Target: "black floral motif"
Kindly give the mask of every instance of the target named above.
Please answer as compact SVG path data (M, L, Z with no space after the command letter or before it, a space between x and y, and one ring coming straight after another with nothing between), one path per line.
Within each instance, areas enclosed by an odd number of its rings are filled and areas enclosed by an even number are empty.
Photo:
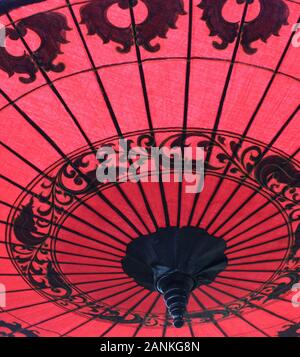
M252 299L262 301L265 303L271 300L275 300L279 298L289 292L290 292L294 284L298 283L300 277L298 272L289 272L281 274L280 275L280 276L271 283L269 284L262 290L261 294L257 295Z
M111 321L116 323L137 324L143 323L143 319L140 315L135 313L128 316L125 315L121 313L118 310L107 307L102 312L97 315L93 314L89 314L95 317L95 316L102 320Z
M15 219L13 227L17 241L25 245L23 246L19 244L12 246L15 256L16 261L20 264L22 271L26 274L29 281L34 285L40 289L50 289L52 293L65 297L71 294L72 290L64 281L61 277L59 273L55 270L51 261L49 261L49 252L44 244L45 241L49 236L39 232L38 229L38 224L35 222L33 210L33 199L31 199L29 203L23 207L20 214Z
M28 78L23 76L18 79L23 83L30 83L34 81L36 77L37 68L32 61L30 56L24 53L23 55L19 56L13 56L7 51L5 47L0 47L0 69L4 71L11 77L16 73L23 74L28 74ZM6 35L10 37L15 35L15 31L9 28L6 31Z
M88 31L88 35L93 35L97 34L105 43L112 41L122 45L117 47L117 51L125 53L129 52L134 43L134 35L131 26L124 28L117 27L110 22L107 17L107 11L112 5L117 4L124 10L128 9L137 5L138 1L120 0L93 0L82 6L80 11L81 17L81 22L87 26ZM146 5L148 12L147 18L141 23L136 25L136 43L144 48L148 51L155 52L161 48L159 44L152 45L151 41L157 37L165 38L167 33L170 28L175 29L177 20L179 15L184 15L185 13L182 0L140 0Z
M35 332L24 328L18 323L9 323L4 321L0 321L0 336L5 337L39 337Z
M41 244L47 237L38 233L34 220L33 215L33 199L31 199L29 203L24 206L19 216L15 218L14 225L14 231L15 235L19 242L23 243L27 247L33 247Z
M271 178L275 179L280 183L287 184L293 187L300 187L300 170L297 170L292 163L288 160L284 158L277 156L273 155L265 158L260 161L257 166L255 172L255 177L263 186L267 186Z
M244 24L241 40L241 44L244 50L248 54L254 54L258 50L252 47L252 43L261 40L265 42L273 35L278 36L282 25L288 25L289 9L283 0L259 0L260 6L260 11L258 16L254 19ZM203 10L203 14L202 18L206 23L210 31L210 36L217 36L222 40L221 44L216 41L213 42L214 47L221 50L226 48L229 44L234 42L238 35L239 23L230 22L225 19L222 14L223 9L228 0L202 0L198 6ZM241 4L247 1L250 6L253 0L237 0L237 4Z
M281 331L278 333L278 337L300 337L300 323L296 323L296 324L286 326L286 329Z
M59 171L57 175L57 185L56 189L61 188L65 192L66 192L70 198L74 195L84 194L94 192L99 184L96 177L96 171L97 167L93 159L95 158L95 153L88 152L81 155L74 160L66 163ZM83 174L81 175L79 174L78 169Z
M70 30L67 24L67 21L64 15L54 12L49 12L45 13L39 13L23 19L17 23L15 29L9 28L7 29L6 34L11 40L18 40L26 35L28 30L32 30L40 37L41 43L38 49L34 50L32 58L28 53L21 56L13 56L4 48L0 48L0 68L6 72L10 77L16 73L25 74L29 77L20 77L20 81L24 83L32 83L36 78L36 74L38 70L37 64L46 71L61 72L65 69L65 65L63 63L53 64L54 61L61 52L61 45L68 43L66 36L66 31Z
M53 64L53 62L60 53L61 55L61 45L68 43L66 36L66 31L70 30L67 24L67 21L64 15L54 12L48 12L46 13L41 13L25 18L18 23L17 28L21 35L25 36L28 29L32 30L38 34L41 40L41 45L34 53L34 57L43 68L47 71L61 72L65 69L65 65L63 63Z
M221 38L222 42L223 43L219 43L215 41L213 43L214 47L218 49L223 49L227 48L228 44L234 42L237 35L238 28L238 24L229 22L224 19L222 15L222 10L227 0L218 0L214 1L208 0L203 0L198 6L204 10L203 13L202 18L206 23L210 31L210 36L217 36Z
M47 268L46 277L51 288L53 292L59 292L61 297L62 295L64 298L68 297L72 294L72 290L57 271L53 268L53 264L49 261L47 265ZM61 294L61 290L62 292L63 290L64 294Z
M297 255L300 249L300 225L298 225L298 226L295 233L295 243L291 250L291 258L293 259L297 259Z
M209 322L216 318L223 317L221 318L227 317L230 315L230 311L227 309L217 309L215 310L206 310L198 312L188 313L188 315L187 317L191 319L199 319L204 322Z

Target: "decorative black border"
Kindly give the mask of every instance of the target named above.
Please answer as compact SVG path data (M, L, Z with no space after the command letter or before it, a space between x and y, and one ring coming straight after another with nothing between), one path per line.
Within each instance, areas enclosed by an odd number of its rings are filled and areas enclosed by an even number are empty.
M197 319L201 318L203 322L207 322L209 320L213 317L214 319L220 317L219 314L225 318L231 314L232 308L240 310L248 310L254 307L253 303L250 301L265 302L269 302L269 300L275 300L283 294L290 288L290 284L294 281L294 275L298 276L298 270L297 268L295 274L290 276L288 269L287 271L283 268L278 276L276 276L276 272L269 283L262 287L263 294L256 292L247 297L249 299L244 299L237 307L236 303L231 309L231 307L222 311L215 311L207 312L205 316L192 314L189 318ZM59 296L59 300L64 299L66 304L62 307L67 309L69 308L68 304L73 305L73 303L68 301L72 294L71 293L69 283L65 278L61 279L62 278L61 273L55 263L55 259L51 261L55 264L51 264L51 266L47 266L47 276L51 277L50 286L47 282L47 288L53 292L55 296L62 294L64 295L60 297ZM97 311L98 318L111 321L116 321L124 323L140 323L146 326L161 326L162 321L159 321L158 316L149 316L145 320L140 314L134 314L130 316L125 320L120 320L120 311L112 311L112 315L108 315L102 316L101 311ZM83 201L92 194L93 196L94 191L84 190L84 192L79 191L73 192L73 194L82 196ZM298 261L294 260L294 255L297 253L290 250L286 255L285 260L291 260L291 262L297 265ZM143 131L139 131L134 133L136 134L139 133L141 139L147 146L147 143L151 145L151 141L148 142L146 139L148 138ZM268 194L264 191L269 191L269 195L273 196L273 195L277 196L276 192L273 192L271 188L266 185L268 187L264 187L264 189L260 190L260 194ZM79 152L74 152L68 156L70 161L74 160L79 164L81 163L76 158ZM181 130L173 128L173 132L177 132L177 136L171 135L171 137L175 140L174 143L177 143ZM43 239L40 243L40 248L44 259L46 252ZM9 221L11 221L13 226L15 222L14 216L19 212L12 210ZM190 128L191 132L187 131L186 134L186 138L189 138L191 134L195 135L198 130ZM240 175L236 176L235 170L233 175L230 175L232 180L239 182L241 179ZM281 278L285 278L288 280L282 287L281 284L279 290L277 280L279 283ZM82 300L79 304L78 309L82 303L87 303L87 297L83 295L79 294ZM70 207L66 207L69 214L76 207L76 203L74 206L70 201ZM12 248L15 245L11 245L11 242L9 238L10 233L7 231L8 237L7 235L8 243L8 247ZM32 253L33 247L29 246L24 247L25 251L27 249L28 253ZM253 145L254 144L253 140L249 139L245 142L251 142L250 149L254 150L255 149ZM20 196L20 201L18 198L18 205L16 201L15 207L20 207L23 201ZM101 303L101 306L97 306L98 309L105 309L107 312L107 306ZM61 217L57 221L58 226L55 228L61 227L62 223ZM15 264L17 262L13 258L13 252L9 248L8 250L12 256L12 260ZM56 236L58 231L54 228L51 234L52 235ZM96 307L94 303L91 303L90 309L92 307L93 311L95 312ZM237 136L232 133L227 133L231 138ZM221 156L220 155L219 159L222 163L225 157ZM284 203L280 201L278 202L274 201L273 204L281 204ZM28 205L28 209L30 209L30 203L24 206L24 210ZM47 252L49 248L50 248L50 251L56 248L53 247L47 247ZM50 168L44 172L49 174L51 170ZM290 201L290 197L285 197L284 201L286 200ZM40 288L36 287L38 293L41 293ZM160 130L165 131L170 134L170 130ZM20 254L19 250L14 252L15 253ZM275 150L276 153L280 155L279 151ZM60 163L57 163L51 166L51 167L55 166ZM34 184L33 182L28 188L33 186ZM69 192L67 188L63 188L67 192ZM70 177L71 180L75 179L75 177ZM294 207L297 211L297 208L293 205L292 212ZM67 218L64 214L63 220ZM207 132L207 130L199 130L201 131ZM23 274L23 278L25 278L25 282L27 280ZM106 188L108 187L102 187L102 190ZM289 225L289 220L287 220L287 224ZM130 134L127 134L126 137L130 136ZM283 209L282 214L286 211ZM12 227L8 230L11 232ZM34 281L29 282L34 284ZM273 284L274 280L277 283ZM246 182L243 183L248 186ZM14 215L12 217L13 211L14 211ZM17 270L19 268L16 264ZM220 131L218 135L221 135ZM222 139L220 143L223 143ZM271 158L274 156L268 156ZM211 170L214 171L214 168ZM221 138L220 136L217 137ZM81 150L78 151L81 152ZM85 166L82 167L85 168ZM258 179L258 177L255 178ZM69 206L69 204L66 205ZM53 302L56 303L56 301Z

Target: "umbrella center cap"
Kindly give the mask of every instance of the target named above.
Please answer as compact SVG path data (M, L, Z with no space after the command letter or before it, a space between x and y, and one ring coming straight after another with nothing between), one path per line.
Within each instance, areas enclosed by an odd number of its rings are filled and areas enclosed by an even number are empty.
M126 254L122 261L122 266L125 273L140 285L151 291L156 291L163 295L165 303L172 318L175 327L182 327L184 323L184 317L190 293L196 288L202 285L211 283L220 272L224 270L227 264L227 259L225 253L226 245L224 240L216 238L210 235L202 229L193 227L184 227L182 228L172 227L163 228L152 234L139 237L130 243L127 248Z

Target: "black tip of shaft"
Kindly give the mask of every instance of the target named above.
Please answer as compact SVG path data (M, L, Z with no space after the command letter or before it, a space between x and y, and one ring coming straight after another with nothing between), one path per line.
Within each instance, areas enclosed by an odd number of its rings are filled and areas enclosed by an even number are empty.
M193 279L185 274L176 271L165 275L158 280L157 285L157 290L163 295L165 303L169 313L173 320L174 327L179 328L183 327L184 323L184 317L186 313L189 297L190 292L193 288L194 283Z
M185 314L188 301L188 295L186 290L185 289L177 288L172 288L164 292L164 299L169 312L169 313L173 319L173 323L174 327L179 328L181 328L184 324L184 316Z
M174 327L179 328L183 327L184 325L184 321L182 317L178 317L174 319L173 323Z

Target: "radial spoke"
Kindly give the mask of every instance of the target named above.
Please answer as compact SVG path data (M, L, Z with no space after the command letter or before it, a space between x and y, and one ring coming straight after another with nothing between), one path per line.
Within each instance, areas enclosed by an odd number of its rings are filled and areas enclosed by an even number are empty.
M271 269L250 269L252 270L248 269L226 269L226 272L234 272L241 273L239 272L255 273L253 272L262 273L273 273L273 274L277 272Z
M261 237L269 233L271 233L281 228L286 228L286 224L284 223L279 225L278 225L274 227L259 233L255 235L243 240L239 242L234 244L228 245L228 250L233 248L234 247L239 246L242 244L246 243L255 239L259 237ZM231 240L230 238L226 243L230 242Z
M223 112L223 108L225 103L228 90L231 80L233 71L236 61L236 59L240 45L241 38L247 14L248 8L248 3L246 0L243 12L234 48L229 68L224 86L219 105L212 132L211 142L213 143L215 140L221 117ZM200 193L196 193L192 209L190 215L188 225L190 225L194 215L195 211L200 195ZM213 148L212 144L208 149L205 162L208 164L211 158ZM208 203L206 207L210 204Z
M75 200L85 207L90 211L95 214L100 218L123 234L129 238L131 238L131 236L123 230L117 225L112 222L102 215L97 211L79 198L75 196L74 195ZM53 178L49 176L37 167L23 157L18 153L8 146L1 141L0 140L0 145L4 146L4 147L36 171L51 182L55 181L54 180ZM71 213L70 215L76 219L80 221L101 232L104 232L97 227L90 223ZM55 204L54 203L50 201L45 199L45 201L44 202L48 204L52 207L56 208ZM2 179L7 179L7 183L8 182L12 183L13 181L9 180L3 176L1 174ZM125 243L120 241L118 241L123 244ZM25 192L31 192L29 190Z
M129 0L129 10L131 22L132 32L134 39L134 44L137 60L140 79L141 84L143 93L144 103L147 116L148 123L149 129L155 141L155 134L153 124L148 95L147 88L142 59L137 37L136 28L136 24L132 0ZM168 207L163 183L162 179L162 175L158 162L159 180L159 184L162 203L164 211L165 220L166 226L170 226L170 221Z
M248 220L248 219L252 217L272 203L275 202L278 197L280 197L281 193L282 192L278 192L275 196L271 198L271 200L262 205L256 209L251 213L244 218L229 229L220 237L224 237L233 230ZM300 151L300 149L297 149L293 154L289 156L289 161L293 159ZM266 218L265 217L265 221L274 217L280 214L281 214L281 212L277 212L277 213ZM212 233L214 234L218 231L224 226L224 222ZM234 238L245 232L249 231L248 230L242 231L244 232L239 233L232 237L233 238ZM289 185L288 184L287 188L293 188L293 186ZM256 227L256 224L251 226L251 229ZM262 186L259 187L263 188ZM238 211L237 209L236 214Z
M110 271L98 272L97 273L93 272L85 272L79 271L81 272L64 273L64 275L69 276L77 276L84 275L82 276L91 275L121 275L125 276L125 273L123 272L114 272ZM0 276L14 276L18 277L21 275L18 273L6 273L4 274L0 274ZM30 275L35 276L41 276L41 274L37 273L33 273Z
M116 116L114 112L109 98L99 74L98 70L93 59L87 43L85 40L78 21L69 0L65 0L69 9L70 13L83 45L88 57L97 81L98 85L103 96L109 112L114 125L119 137L123 139L123 134L122 132ZM156 220L152 211L145 193L143 188L140 182L138 182L138 186L148 213L155 227L158 228ZM146 225L142 218L138 213L138 212L133 206L128 197L125 199L145 227L149 234L150 233L149 229ZM117 187L124 198L125 193L119 185ZM137 61L131 62L136 63Z
M99 318L100 317L96 315L86 321L83 322L69 330L62 335L60 336L63 337L68 336L69 334L82 327ZM116 308L119 305L125 301L126 301L140 293L144 291L144 289L140 289L138 293L135 292L128 297L127 297L124 299L123 299L117 303L116 303L112 306L110 306L110 309ZM111 327L108 329L107 329L105 333L107 333L113 328ZM145 298L144 296L140 301L140 304ZM127 315L122 316L125 317L127 317ZM118 322L114 324L112 325L118 324ZM146 296L150 294L148 292L148 294ZM103 337L102 335L101 337ZM128 313L129 315L129 312Z
M107 93L104 86L96 67L90 51L88 46L86 42L75 14L73 10L72 6L69 0L66 0L66 3L76 28L79 36L81 40L91 65L98 84L101 93L103 97L111 117L112 121L119 136L123 135L122 134L117 118L115 114Z
M286 321L290 323L294 323L295 322L280 315L276 313L260 306L249 301L247 301L247 304L252 307L265 312L284 321ZM214 290L222 293L235 299L239 300L239 298L232 294L223 290L210 285L209 288L214 289Z
M118 238L86 221L77 216L76 216L71 213L64 210L63 213L67 214L71 217L80 222L94 229L98 232L103 234L116 241L124 246L126 246L126 242L125 242ZM29 190L22 186L1 175L0 176L0 177L14 186L19 188L20 190L29 194L34 198L40 198L39 194L33 192L33 191ZM43 217L34 214L33 216L37 218L42 218L44 222L48 222L54 225L56 224L54 223L53 223L49 220ZM21 212L21 208L17 208L5 202L1 201L1 204L3 204L7 206L10 206L16 210ZM82 235L82 237L87 236L82 233L79 233L74 230L70 228L68 228L69 231L77 235ZM118 250L121 250L118 248L113 246L106 243L106 245L107 245ZM59 206L54 206L54 208L59 208ZM99 242L100 241L96 239L96 241L98 241ZM44 201L47 203L49 202ZM132 240L132 238L129 239Z
M290 117L286 121L268 145L255 163L251 168L251 171L247 173L243 179L240 182L233 192L222 206L209 224L209 228L213 222L218 218L221 213L228 205L240 190L244 183L253 171L262 160L265 156L270 150L274 144L292 121L300 110L300 105L298 105ZM234 212L234 214L229 217L229 219L224 222L224 224L228 223L235 215L238 212L252 199L260 192L260 190L264 188L261 184L256 190L256 191L249 196ZM217 193L221 185L221 180L223 183L224 177L227 175L226 168L216 188L215 192ZM223 223L214 232L215 234L222 226L223 228ZM229 159L228 170L231 166L231 162ZM201 217L198 223L200 226ZM237 146L240 147L241 143ZM216 194L214 194L213 197L214 198Z
M74 233L76 235L87 240L95 242L100 245L117 250L115 251L123 253L126 251L119 248L109 244L105 242L102 242L96 239L84 234L82 234L75 230L69 228L62 225L59 225L53 224L53 226L59 227L59 228L68 232ZM50 235L51 234L47 234L47 237L54 239L54 240L63 242L72 245L83 247L88 249L92 249L91 248L90 246L81 245L77 243L69 241L59 237ZM8 223L10 222L0 220L0 224L3 224L8 226L20 228L23 231L30 233L32 233L30 229L23 226L17 225L14 223ZM123 255L118 254L107 251L97 248L92 248L93 250L116 257L123 257ZM18 244L12 243L16 246L18 246ZM37 215L33 215L34 218ZM47 222L46 220L43 222Z
M217 279L221 278L224 279L229 280L233 280L243 282L257 283L261 284L265 284L265 281L251 279L243 278L238 278L230 275L226 275L226 276L222 274L222 272L218 275Z
M286 248L279 248L277 249L273 249L267 250L263 252L256 253L244 255L245 256L240 256L232 258L229 259L230 262L241 259L255 257L272 253L282 252L286 252ZM228 253L227 256L233 253Z
M73 285L76 287L80 285L89 284L99 283L104 282L108 282L124 280L131 280L133 279L125 276L120 278L115 278L92 280L86 280L83 282L72 284ZM17 293L28 292L33 291L32 288L23 288L25 289L8 290L1 292L0 290L0 295L3 294L12 294ZM42 291L48 289L47 287L43 288L35 288L34 291Z
M122 271L120 272L123 272L121 264L120 266L108 265L104 264L100 265L101 264L84 263L71 262L65 261L60 261L62 260L56 262L59 266L62 265L67 265L82 266L97 267L101 267L108 268L106 267L113 269L118 269ZM96 270L95 271L96 273Z
M163 326L162 332L162 336L163 338L166 337L167 330L169 322L169 316L168 309L166 309L165 316L165 320Z
M59 250L55 250L55 254L59 254L77 257L87 258L89 259L93 259L101 261L115 262L119 264L120 260L116 260L104 258L101 258L97 256L92 255L88 255L82 254ZM13 242L13 246L16 247L24 248L24 245L22 244L14 244ZM41 249L46 252L53 252L51 249L43 248ZM11 257L7 257L9 256L5 257L0 257L0 259L6 259L11 260ZM0 241L0 244L2 244L6 245L7 243L8 242Z
M75 312L77 312L90 305L90 302L87 303L74 309L70 310L64 312L53 316L49 318L45 319L33 324L26 326L27 329L35 327L39 325L53 320L69 314ZM93 299L93 303L98 303L103 301L109 298L114 297L132 290L137 288L137 284L136 286L134 286L118 292L116 293L111 294L100 299L94 300ZM105 288L101 289L94 290L96 291L105 290ZM136 290L134 294L138 293L137 292Z
M153 292L149 291L151 292L147 292L139 301L129 308L123 316L124 319L126 317L133 311L150 296ZM106 335L115 327L119 324L119 322L115 322L106 330L102 333L100 337L104 337ZM123 302L127 300L129 300L128 299L121 301ZM145 289L140 290L143 291L145 291ZM136 294L135 295L136 297Z
M184 166L184 152L186 137L186 133L188 121L189 100L190 86L191 60L192 48L192 39L193 17L193 1L189 0L189 8L188 15L189 13L188 36L188 40L186 62L185 80L184 103L183 115L182 134L181 146L182 164L182 171ZM182 203L181 205L182 199L182 186L183 176L179 183L178 188L178 192L177 215L177 226L180 227L181 215Z
M290 236L287 235L286 235L279 237L268 241L255 244L242 248L232 251L226 252L226 255L234 254L235 253L250 249L255 248L268 244L277 242L281 240L286 239Z
M157 294L157 296L154 300L152 304L150 306L148 310L145 315L144 320L145 321L147 321L147 317L148 318L155 307L157 303L159 300L160 298L161 300L161 295L159 294ZM133 337L136 337L139 332L143 326L143 322L139 324L135 332L134 333Z
M243 283L245 282L256 283L264 285L265 283L265 281L255 280L253 279L239 278L231 276L226 276L219 274L218 278L214 281L216 282L228 285L228 286L237 287L241 289L242 289L241 287L233 285L228 283L220 282L219 279L223 279L231 281L237 281ZM278 300L286 301L290 302L290 300L281 297L277 297ZM281 284L282 283L271 282L272 285L276 286L280 286ZM267 296L269 295L262 293L264 292L259 292ZM249 292L252 292L252 290L249 290ZM246 290L244 287L243 290Z
M272 263L283 262L283 259L267 259L263 260L258 260L253 262L253 261L244 262L240 263L228 264L228 267L235 266L252 265L264 263Z
M6 15L11 24L18 35L24 47L31 57L47 84L50 89L58 99L62 105L64 109L68 114L83 137L89 146L93 149L93 146L90 140L72 111L64 100L62 96L59 92L56 87L51 81L48 75L45 70L41 67L40 62L24 38L24 35L20 31L8 11Z
M97 251L101 253L110 254L110 253L98 248L93 247L79 243L77 243L54 236L48 235L46 235L50 238L54 239L54 240L63 242L68 244L71 245L88 249L88 250ZM9 223L5 221L0 220L0 224L3 224L7 226L11 226L12 228L16 227L21 229L26 232L31 233L32 233L30 229L24 227L13 223ZM102 245L106 246L106 244L105 243L101 243L99 240L92 238L87 235L82 234L82 235L77 234L77 235L86 239L86 240L94 242L100 245ZM63 226L60 226L61 229L73 233L77 232L76 231ZM124 253L125 252L112 246L108 246L115 249Z
M39 302L33 304L29 304L13 308L0 311L0 315L2 313L7 313L20 310L34 307L52 303L54 303L67 299L64 297L59 297L57 298ZM119 291L118 293L104 297L101 301L108 298L121 294L129 290L137 287L137 284L133 282L125 282L108 287L104 287L91 290L87 291L85 291L85 294L103 291L112 287L118 287L126 285L133 283L135 284L134 286L129 288L126 290ZM73 295L73 298L76 297L83 295L80 293L78 294ZM68 310L71 312L76 311L79 309L77 308L73 310ZM70 274L64 274L67 275L72 275Z
M195 337L195 336L192 324L190 320L188 318L187 323L190 331L191 337Z
M268 94L273 84L277 74L283 62L292 42L295 33L292 33L284 50L282 56L281 56L274 72L261 98L258 104L243 133L242 138L237 146L237 147L232 156L233 160L238 152L238 150L243 142L254 122L256 117L262 106L264 101ZM231 166L231 160L229 160L228 164L225 169L224 173L220 179L219 183L216 186L216 188L209 200L203 212L203 213L198 222L198 225L200 225L204 216L213 200L219 190L226 175ZM221 211L212 219L214 220L218 217ZM231 196L231 200L235 196L236 192ZM299 16L298 23L300 20Z
M222 282L218 281L215 281L214 283L238 289L251 293L255 293L250 289L249 289L236 285ZM276 299L282 301L290 303L291 301L291 300L279 297L276 297ZM269 297L268 293L260 292L258 293L267 297Z
M41 135L58 153L73 169L79 176L81 178L89 185L94 186L90 178L79 169L67 156L59 147L40 127L20 108L14 103L11 104L21 116ZM140 232L124 214L104 196L102 192L97 191L97 196L103 201L120 216L120 218L126 222L139 236ZM11 100L5 92L0 87L0 94L7 100L11 102Z
M230 237L227 241L230 239L233 239L246 233L247 233L253 229L254 229L263 224L269 220L275 217L280 213L278 212L276 212L270 216L266 218L261 219L261 220L245 229L237 234L233 236ZM226 233L225 233L221 236L222 238L226 236ZM230 232L232 230L230 230L226 232ZM213 232L212 235L214 235ZM269 203L268 201L267 204Z
M212 315L208 317L212 322L218 329L224 337L228 337L228 335L216 320ZM205 311L206 309L202 302L201 302L195 294L196 293L192 293L191 295L202 310Z
M270 337L270 336L258 327L248 320L235 310L231 309L227 306L217 299L212 295L200 288L199 289L199 290L211 299L221 306L222 306L236 316L249 325L262 334L266 337Z

